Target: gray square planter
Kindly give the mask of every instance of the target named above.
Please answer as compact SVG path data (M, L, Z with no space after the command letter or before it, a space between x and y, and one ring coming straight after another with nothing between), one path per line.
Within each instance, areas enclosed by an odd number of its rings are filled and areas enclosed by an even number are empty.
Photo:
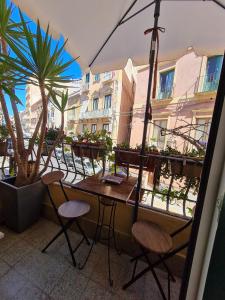
M0 181L0 199L2 203L3 207L3 212L5 220L6 225L11 229L17 232L22 232L30 226L39 219L41 212L42 205L44 198L45 188L41 181L25 186L19 188L14 186L15 178L10 178Z

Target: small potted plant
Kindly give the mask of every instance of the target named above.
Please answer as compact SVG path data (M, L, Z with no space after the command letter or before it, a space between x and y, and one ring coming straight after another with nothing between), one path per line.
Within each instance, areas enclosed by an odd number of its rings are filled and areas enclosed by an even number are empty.
M130 144L125 142L120 144L119 144L115 147L113 149L115 153L115 161L116 165L130 165L133 167L138 167L140 164L140 151L138 147L134 148L136 149L130 147L129 145Z
M191 177L195 177L200 178L202 170L202 168L205 152L204 150L198 150L192 149L191 151L187 151L185 154L185 158L187 158L190 160L186 162L183 167L183 175L190 178Z
M7 153L7 138L9 137L9 133L7 127L4 125L0 125L0 156L5 156Z
M57 138L60 131L59 129L55 128L46 128L45 140L43 144L42 151L42 155L44 156L48 156L49 153L53 145Z

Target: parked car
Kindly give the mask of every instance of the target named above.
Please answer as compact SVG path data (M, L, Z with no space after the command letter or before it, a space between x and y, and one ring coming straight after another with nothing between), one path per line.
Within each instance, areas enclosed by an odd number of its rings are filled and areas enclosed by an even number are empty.
M63 153L62 154L62 149L60 148L56 148L55 151L54 155L56 155L57 159L60 160L61 160Z
M74 168L74 164L77 171L81 172L79 173L84 173L84 171L86 175L93 175L94 173L92 164L90 160L86 158L83 159L83 165L81 158L74 158L74 162L73 164L72 154L70 153L65 153L64 156L61 157L61 162L64 163L66 162L68 167ZM94 163L95 174L99 173L102 169L102 168L95 160Z

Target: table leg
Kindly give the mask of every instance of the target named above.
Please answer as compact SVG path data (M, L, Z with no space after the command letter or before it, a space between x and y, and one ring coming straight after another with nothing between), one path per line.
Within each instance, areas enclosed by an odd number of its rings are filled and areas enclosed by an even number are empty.
M79 269L83 269L85 266L92 251L94 246L97 242L97 241L101 240L102 230L103 227L107 227L108 231L107 234L107 238L105 238L107 241L108 271L108 278L110 286L112 286L113 282L111 274L111 260L110 256L111 248L111 239L113 239L114 246L118 254L121 254L121 251L119 251L116 244L115 227L115 218L117 202L113 200L109 200L109 202L106 201L108 200L103 199L102 201L100 197L98 197L98 203L99 207L98 214L98 219L94 236L92 243L87 256L83 264L78 265ZM106 207L110 207L110 213L109 222L105 224L104 222L105 212ZM101 207L102 209L102 214L101 211Z
M99 225L100 219L100 200L98 195L98 218L96 227L94 236L93 240L91 244L91 246L85 260L84 260L83 264L78 263L78 267L81 271L84 268L89 258L94 246L95 243L96 245L98 234Z

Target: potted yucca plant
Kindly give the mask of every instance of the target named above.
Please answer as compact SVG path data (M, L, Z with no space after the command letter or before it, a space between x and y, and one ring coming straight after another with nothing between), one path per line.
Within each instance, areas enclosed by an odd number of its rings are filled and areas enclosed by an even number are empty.
M64 51L65 44L53 43L52 37L49 32L49 25L44 33L38 20L34 34L31 30L29 22L26 22L20 10L19 9L20 20L18 23L14 22L11 17L12 5L8 6L5 0L0 0L0 102L5 121L12 143L14 154L14 159L16 166L16 175L15 177L0 181L1 197L3 204L6 223L9 227L17 231L22 231L39 218L44 190L40 180L41 175L46 171L54 148L63 136L64 118L68 97L68 91L64 90L68 86L69 78L63 74L74 60L63 62L62 56ZM25 146L23 133L17 105L22 102L16 95L15 91L17 87L25 84L32 84L39 87L42 105L42 109L36 127L27 147ZM46 132L48 113L48 102L51 101L61 112L61 125L56 138L49 151L44 167L40 168L41 155L46 136ZM10 101L14 116L15 128L13 128L6 102L6 95L10 96ZM37 154L34 161L31 162L31 156L34 146ZM38 136L38 145L36 142Z
M7 152L7 138L9 137L9 133L7 127L4 125L0 125L0 156L6 156Z

